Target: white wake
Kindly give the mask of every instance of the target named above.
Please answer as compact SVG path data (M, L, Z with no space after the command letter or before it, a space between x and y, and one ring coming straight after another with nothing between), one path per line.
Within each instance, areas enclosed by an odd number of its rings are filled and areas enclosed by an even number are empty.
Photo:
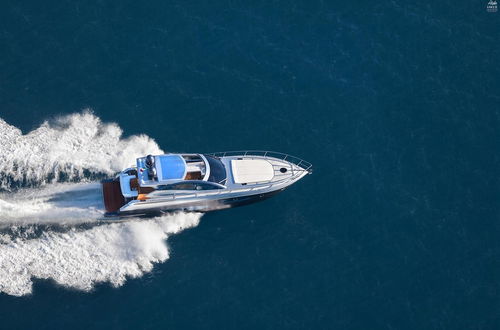
M122 138L122 129L114 123L104 123L96 116L89 111L84 112L61 117L45 122L38 128L28 133L24 134L17 128L0 119L0 188L9 190L13 185L38 185L63 179L64 181L81 179L86 173L93 174L101 173L112 174L134 164L137 157L150 153L155 154L163 153L155 141L145 135L136 135L126 138Z
M37 188L26 188L20 189L14 192L4 192L0 193L0 229L4 228L11 225L25 225L29 224L48 225L52 224L65 225L75 225L80 223L93 222L103 217L103 206L101 194L101 188L99 183L81 183L57 183Z
M198 225L201 215L180 213L146 220L137 219L120 223L106 223L101 221L103 208L99 183L91 182L93 174L111 174L133 164L137 156L163 153L154 140L144 135L122 138L122 130L115 124L102 123L100 119L90 112L86 111L44 122L39 128L25 134L0 118L0 213L0 292L20 296L32 293L33 279L50 279L63 286L89 291L98 283L108 282L117 287L123 285L127 278L138 277L152 269L154 263L162 262L168 259L169 251L166 242L167 236Z
M7 235L1 236L0 253L0 292L18 296L32 293L33 278L50 279L61 285L81 290L90 291L97 283L108 282L117 287L123 285L127 278L139 277L145 273L151 271L154 263L163 262L169 258L169 251L165 241L169 235L177 233L184 229L196 226L200 218L199 214L185 214L181 213L147 220L133 221L103 225L80 231L76 229L64 233L47 231L36 239L12 238Z

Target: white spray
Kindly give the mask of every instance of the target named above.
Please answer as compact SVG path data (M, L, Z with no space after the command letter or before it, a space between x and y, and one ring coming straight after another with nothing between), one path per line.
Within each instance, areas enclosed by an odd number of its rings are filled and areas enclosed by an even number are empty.
M72 180L84 177L84 172L112 174L135 163L135 158L149 153L158 154L163 152L154 140L145 135L137 135L122 139L122 129L113 123L102 123L100 119L89 111L84 112L57 118L51 121L46 121L38 128L24 135L19 129L7 123L0 118L0 180L0 188L8 190L13 184L36 185L43 184L58 178L63 175Z
M100 185L85 178L85 173L98 174L111 174L133 164L137 156L163 153L154 140L144 135L122 138L122 130L115 124L106 124L89 111L44 122L39 128L25 134L0 118L0 191L0 249L0 292L19 296L32 293L33 279L51 279L60 285L87 291L91 290L96 283L108 282L115 286L122 286L128 277L138 277L152 269L154 263L163 262L169 258L169 251L165 241L169 235L197 225L201 216L197 214L177 214L149 219L97 225L102 211ZM62 176L73 182L46 184ZM61 226L64 230L51 229L50 224ZM30 187L11 190L20 185ZM84 228L81 223L95 224ZM29 234L41 230L35 235Z

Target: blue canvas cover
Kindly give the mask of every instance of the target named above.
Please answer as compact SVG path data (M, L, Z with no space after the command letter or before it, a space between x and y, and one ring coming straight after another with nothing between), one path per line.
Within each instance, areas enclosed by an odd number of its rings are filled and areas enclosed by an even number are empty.
M179 155L161 155L155 157L156 169L157 169L158 181L163 181L175 179L183 179L185 175L186 169L186 165L184 159Z

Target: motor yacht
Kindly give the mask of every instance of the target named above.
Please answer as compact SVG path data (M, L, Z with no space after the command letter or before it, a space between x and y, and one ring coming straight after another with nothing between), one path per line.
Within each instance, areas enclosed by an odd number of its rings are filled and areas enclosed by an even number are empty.
M137 158L135 166L122 170L115 178L101 181L106 217L145 216L157 215L168 212L182 211L205 212L243 205L263 200L280 192L312 172L312 165L302 159L285 154L267 151L233 151L202 154L170 153L159 155L149 155Z

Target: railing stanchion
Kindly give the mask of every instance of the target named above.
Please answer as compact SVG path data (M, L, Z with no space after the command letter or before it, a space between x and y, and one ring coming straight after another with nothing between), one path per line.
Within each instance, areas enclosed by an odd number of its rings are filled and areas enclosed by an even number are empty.
M267 158L276 158L281 160L286 161L300 167L300 165L304 163L304 169L308 171L312 168L312 164L304 160L294 156L287 154L278 152L259 150L246 150L244 151L233 151L217 152L209 154L216 157L237 156L241 155L246 156L251 156Z

